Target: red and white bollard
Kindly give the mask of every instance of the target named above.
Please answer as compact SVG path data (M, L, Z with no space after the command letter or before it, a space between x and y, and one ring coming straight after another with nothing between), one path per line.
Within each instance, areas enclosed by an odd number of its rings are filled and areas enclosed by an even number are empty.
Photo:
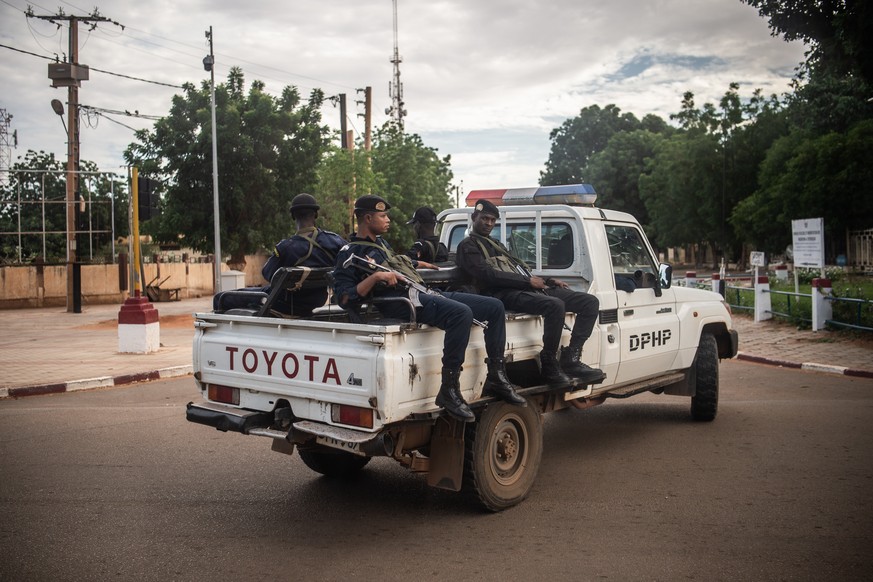
M159 313L146 297L129 297L120 308L118 323L119 353L149 353L157 351L160 347L160 332Z
M695 271L687 271L686 274L684 283L686 287L696 287L697 283L697 275Z
M815 332L826 328L826 321L833 318L833 309L832 302L826 298L832 297L832 283L829 279L815 278L812 282L812 287L811 291L812 297L812 330Z
M771 296L769 292L769 278L765 275L756 277L754 289L755 289L754 319L755 323L771 319L773 316L771 312L772 308Z

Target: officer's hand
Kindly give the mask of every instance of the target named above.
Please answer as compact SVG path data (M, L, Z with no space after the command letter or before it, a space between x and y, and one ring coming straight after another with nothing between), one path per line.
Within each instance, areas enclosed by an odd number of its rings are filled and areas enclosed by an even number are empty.
M398 277L394 272L382 271L373 274L372 276L377 278L377 281L384 284L388 286L396 286L398 282Z
M435 270L439 268L435 265L424 261L418 260L417 263L417 268L420 269L424 268L425 269L433 269Z
M552 278L550 282L554 287L565 288L569 288L569 285L565 282L561 280Z
M532 276L530 279L530 284L532 288L537 289L545 289L547 286L544 279L538 276Z

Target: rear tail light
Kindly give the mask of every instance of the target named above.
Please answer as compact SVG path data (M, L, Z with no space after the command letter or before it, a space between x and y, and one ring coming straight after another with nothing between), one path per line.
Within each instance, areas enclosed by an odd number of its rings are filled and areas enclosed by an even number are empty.
M339 404L333 404L331 408L331 421L337 423L364 428L373 428L373 409Z
M221 385L209 384L208 387L208 399L212 401L235 405L239 405L239 389Z

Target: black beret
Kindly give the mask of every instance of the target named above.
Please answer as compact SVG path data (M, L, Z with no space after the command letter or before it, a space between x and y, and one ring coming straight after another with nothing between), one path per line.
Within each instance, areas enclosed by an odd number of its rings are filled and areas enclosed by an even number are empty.
M419 207L414 213L411 219L406 223L409 224L419 223L436 224L437 213L430 207Z
M499 211L497 207L493 203L486 199L481 199L476 201L474 208L476 212L481 212L492 215L499 218Z
M359 198L355 201L354 210L359 210L379 212L384 212L390 209L391 207L389 203L379 196L373 195L367 195Z

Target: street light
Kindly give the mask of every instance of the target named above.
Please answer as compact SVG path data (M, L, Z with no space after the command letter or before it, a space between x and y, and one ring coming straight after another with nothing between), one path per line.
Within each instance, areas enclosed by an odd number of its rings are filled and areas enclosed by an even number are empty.
M209 41L210 52L203 60L204 69L210 73L211 103L212 158L213 182L214 235L214 293L221 292L221 255L219 209L218 171L217 160L216 116L215 97L214 63L212 27L205 33Z
M63 117L65 113L63 105L61 101L57 99L53 99L51 102L51 106L54 112L61 118L62 124L66 134L67 130L66 122L65 124Z

